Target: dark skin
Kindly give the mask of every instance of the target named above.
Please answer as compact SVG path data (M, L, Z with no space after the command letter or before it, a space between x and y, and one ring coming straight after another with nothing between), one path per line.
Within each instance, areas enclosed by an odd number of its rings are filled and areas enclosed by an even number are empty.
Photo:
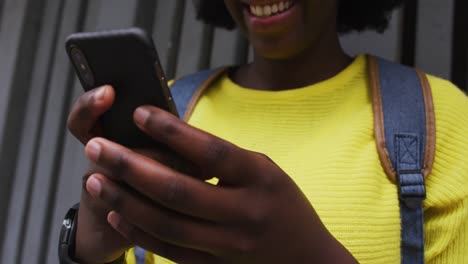
M75 257L83 263L103 263L115 260L128 248L137 245L176 262L189 263L357 263L351 254L328 232L308 200L288 175L265 155L243 149L182 122L170 114L151 106L141 107L135 111L134 120L138 127L158 142L167 146L170 152L162 153L156 149L132 150L101 138L97 118L113 105L114 95L112 87L105 86L84 94L75 105L69 117L68 128L86 147L86 154L92 165L85 175L79 215ZM296 88L322 81L335 75L350 63L350 58L341 50L335 28L336 2L327 0L307 0L296 2L296 16L281 26L260 29L252 27L243 19L240 0L225 0L229 10L254 47L256 54L253 63L240 68L230 77L239 84L252 89L276 90ZM220 179L217 186L202 181L214 176ZM249 1L258 4L266 1Z
M293 21L277 26L273 26L267 29L256 27L246 19L242 9L242 3L261 3L266 1L224 0L237 24L247 37L254 48L255 53L253 62L241 68L231 76L234 81L244 87L262 90L282 90L302 87L322 81L332 77L349 65L352 60L343 50L339 42L338 34L336 30L336 13L337 5L336 1L324 0L297 1L297 14Z

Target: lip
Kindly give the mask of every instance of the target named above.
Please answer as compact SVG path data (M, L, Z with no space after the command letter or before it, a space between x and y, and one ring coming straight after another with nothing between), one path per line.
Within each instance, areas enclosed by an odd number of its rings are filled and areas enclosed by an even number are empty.
M287 10L279 14L274 15L267 17L258 17L254 15L250 12L249 5L256 5L256 1L251 1L247 5L243 0L243 11L245 22L249 28L253 31L258 32L266 32L275 31L288 25L288 21L292 21L299 11L300 1L294 0L291 7ZM277 3L282 1L269 1L268 4L272 4ZM265 4L267 2L263 1L257 5Z
M246 5L271 5L280 2L284 0L240 0L240 2ZM290 0L294 3L293 4L298 1L296 0Z

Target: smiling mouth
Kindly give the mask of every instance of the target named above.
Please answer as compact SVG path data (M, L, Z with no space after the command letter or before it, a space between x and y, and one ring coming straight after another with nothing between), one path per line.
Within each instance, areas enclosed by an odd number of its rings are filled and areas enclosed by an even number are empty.
M293 7L296 1L294 0L282 0L284 1L279 1L275 3L267 4L245 4L245 6L249 12L252 16L261 18L265 18L280 14L285 12L291 8L292 7Z

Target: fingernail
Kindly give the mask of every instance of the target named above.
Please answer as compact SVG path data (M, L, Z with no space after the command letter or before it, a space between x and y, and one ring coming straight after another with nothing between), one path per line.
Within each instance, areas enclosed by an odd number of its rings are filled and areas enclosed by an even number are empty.
M95 100L98 101L103 100L105 96L105 94L107 90L106 87L108 86L103 86L99 88L98 88L94 95Z
M140 125L144 125L144 124L146 120L150 114L150 113L147 109L143 107L140 107L136 109L134 116L135 122Z
M110 225L115 229L118 229L121 218L119 214L114 211L111 211L108 215L107 220Z
M99 158L99 157L101 150L101 145L96 142L92 140L90 141L89 141L86 147L86 153L88 157L89 158L93 161L97 161Z
M87 186L87 190L93 197L97 198L100 195L102 188L101 182L94 176L91 176L87 181L86 188Z

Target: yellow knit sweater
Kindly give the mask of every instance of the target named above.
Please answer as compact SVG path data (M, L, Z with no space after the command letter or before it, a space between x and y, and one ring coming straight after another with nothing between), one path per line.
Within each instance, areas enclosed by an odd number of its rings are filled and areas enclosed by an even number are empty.
M372 106L367 73L365 56L361 55L349 66L335 77L320 83L301 88L276 92L252 90L238 86L225 76L218 81L202 96L189 121L191 125L198 127L247 149L265 153L290 175L309 199L328 229L361 263L400 263L400 221L397 188L387 177L381 168L374 139ZM427 189L427 198L424 203L425 215L425 258L427 263L468 263L468 98L450 82L429 76L433 93L436 116L436 150L434 168L426 183ZM147 256L147 263L169 263L163 259ZM127 263L134 263L133 255L129 254Z

